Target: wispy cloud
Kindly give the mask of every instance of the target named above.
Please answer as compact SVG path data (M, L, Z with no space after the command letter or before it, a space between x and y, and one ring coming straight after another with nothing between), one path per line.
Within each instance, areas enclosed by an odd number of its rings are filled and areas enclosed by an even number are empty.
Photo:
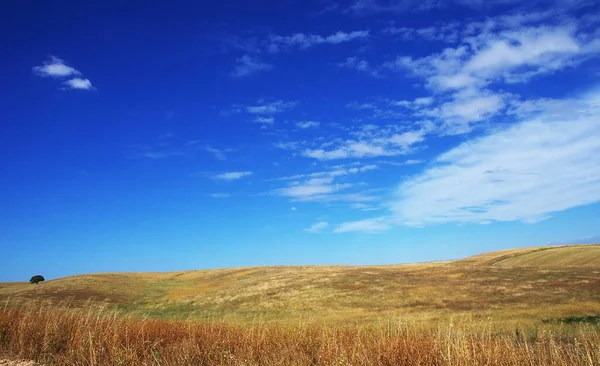
M250 75L260 71L264 71L272 69L274 66L271 64L266 63L261 61L258 57L249 55L245 55L241 57L236 59L236 64L231 74L235 77L241 77Z
M387 68L407 70L418 76L426 78L428 87L441 91L468 88L481 88L494 81L502 81L510 83L524 82L537 75L553 72L573 65L581 61L591 52L597 52L590 41L586 42L577 34L575 25L568 24L554 27L544 26L530 27L483 33L476 36L465 37L460 45L454 48L447 48L439 53L415 59L409 56L400 56L395 61L384 64Z
M373 201L377 198L369 194L372 192L363 190L364 183L347 182L351 177L377 169L377 165L365 165L361 166L334 166L329 170L303 174L300 174L272 179L270 181L291 181L284 186L273 190L271 193L289 198L295 201L315 201L330 202L334 201L357 202ZM349 192L350 188L358 188L359 191L354 190Z
M379 210L382 208L363 203L355 203L350 205L351 208L360 210L365 211L374 211Z
M600 165L596 163L600 156L600 140L596 138L600 133L600 91L581 101L572 101L567 105L554 106L531 118L505 129L465 143L439 156L436 160L436 165L401 184L397 191L397 198L390 203L395 221L407 225L422 225L451 222L464 223L479 223L493 221L512 221L535 222L546 218L554 213L575 207L600 201Z
M334 166L329 170L303 174L299 174L288 176L281 177L271 180L274 181L297 180L301 179L312 178L332 178L344 176L349 175L353 175L370 171L378 169L378 165L370 164L369 165L355 166L350 167L346 166Z
M322 222L318 222L303 230L310 233L317 233L321 232L329 226L328 222L320 221Z
M434 98L432 97L419 97L417 98L416 98L412 101L405 100L401 100L392 102L392 104L396 106L403 107L411 109L419 108L430 105L434 102Z
M204 149L213 155L216 159L221 160L226 160L227 158L227 153L233 151L232 149L223 149L225 150L215 148L208 146Z
M346 58L343 62L338 63L338 66L341 67L356 70L374 77L379 77L380 75L378 68L372 67L368 61L363 59L358 59L360 58L354 56Z
M253 173L249 171L238 171L234 172L227 172L223 173L213 176L213 179L229 181L238 180L252 175Z
M360 30L362 31L345 32L341 31L325 36L312 34L298 33L288 36L284 36L272 34L269 38L267 50L271 53L275 53L292 49L307 49L313 46L321 44L338 44L359 39L365 39L369 37L369 30Z
M409 0L353 0L350 6L344 9L344 12L355 15L368 15L378 13L401 13L409 11L423 11L441 7L443 7L445 2L437 0L411 1Z
M409 153L414 145L424 140L426 130L416 130L402 133L398 133L383 137L370 137L369 139L357 140L347 140L338 146L332 149L326 149L322 148L316 149L306 149L303 153L304 156L320 160L330 160L354 158L371 158L375 157L401 155Z
M381 31L382 35L399 37L401 39L405 41L425 40L430 41L439 41L449 43L454 43L458 41L459 37L459 31L461 28L460 22L452 22L448 23L435 26L431 26L419 28L389 26Z
M253 122L263 124L271 125L273 124L275 120L274 117L257 116L253 121Z
M246 105L242 104L233 104L227 109L220 112L221 116L225 116L241 114L246 114L252 118L251 122L263 124L271 124L275 121L273 115L288 112L293 109L298 105L298 101L271 100L260 99L255 103Z
M301 129L306 129L319 127L320 123L321 122L313 121L298 121L300 122L296 122L296 127L300 128Z
M178 147L170 143L159 143L152 145L139 145L133 146L133 151L130 155L130 158L163 159L173 157L177 157L187 155L184 151Z
M321 198L326 195L351 187L353 185L345 182L344 184L334 183L334 177L327 177L323 178L313 178L301 183L299 182L293 182L288 186L274 190L277 194L299 200L311 200Z
M207 196L217 199L222 198L227 198L231 197L231 194L225 193L214 193Z
M271 102L267 102L263 100L259 100L257 104L248 106L245 107L246 112L252 114L274 114L279 113L293 109L298 103L293 101L288 101L278 100Z
M382 232L387 230L391 227L386 218L374 218L372 219L368 219L344 223L337 225L333 231L335 233L357 232L370 233L377 233Z

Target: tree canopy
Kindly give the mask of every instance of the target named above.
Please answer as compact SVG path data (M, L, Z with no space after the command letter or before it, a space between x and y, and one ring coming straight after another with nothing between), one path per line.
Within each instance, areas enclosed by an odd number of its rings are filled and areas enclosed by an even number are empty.
M44 277L41 275L36 275L32 277L31 276L30 283L32 284L36 284L36 285L40 282L45 281Z

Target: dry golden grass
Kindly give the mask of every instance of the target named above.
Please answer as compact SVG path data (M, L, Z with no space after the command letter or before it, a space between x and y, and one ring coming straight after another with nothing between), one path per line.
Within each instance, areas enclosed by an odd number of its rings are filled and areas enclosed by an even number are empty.
M10 357L34 360L47 365L237 365L494 365L596 365L600 363L600 335L597 325L583 325L572 327L546 325L536 329L514 329L508 332L498 332L490 326L475 327L462 322L426 327L401 321L388 321L382 324L349 327L316 325L301 323L292 326L272 323L257 323L240 325L212 322L170 321L132 318L102 307L87 306L82 308L68 309L35 303L25 306L15 307L7 306L0 310L0 353Z
M335 323L358 322L367 324L391 317L401 317L424 323L447 321L455 316L469 317L473 323L493 322L499 327L509 328L519 325L534 325L546 319L600 314L600 264L600 246L581 246L532 248L492 253L452 262L386 266L339 266L261 267L165 273L130 273L75 276L49 281L36 286L28 284L0 284L0 301L10 298L16 300L46 299L58 302L68 298L73 306L84 303L90 298L103 303L107 302L124 313L167 319L206 319L231 322L275 321L280 322ZM587 265L570 265L584 261Z
M165 273L129 273L74 276L32 285L25 283L0 283L0 358L28 359L51 365L417 365L600 365L600 245L582 246L531 248L490 253L456 261L394 266L339 266L261 267Z
M513 266L532 266L539 267L558 266L562 267L567 266L575 266L596 267L600 268L600 245L586 244L580 245L573 245L551 246L537 247L505 250L496 252L486 253L474 256L461 261L465 263Z

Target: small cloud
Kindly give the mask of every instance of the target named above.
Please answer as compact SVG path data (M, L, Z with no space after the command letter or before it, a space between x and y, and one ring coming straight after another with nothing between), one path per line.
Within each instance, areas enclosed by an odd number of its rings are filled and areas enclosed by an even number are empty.
M64 84L69 88L67 89L72 89L89 90L94 89L89 79L75 78L74 78L64 82Z
M213 154L214 157L219 160L226 160L227 158L226 154L225 153L231 150L222 150L210 147L206 147L205 150L210 153Z
M63 89L67 89L90 90L94 89L90 80L79 76L82 73L72 67L65 64L63 60L53 56L51 56L49 60L44 62L43 65L33 67L33 72L37 75L42 77L61 78L70 78L63 82Z
M369 37L369 33L368 29L363 31L343 32L341 31L325 36L301 33L296 33L289 36L271 35L267 49L268 53L277 53L282 50L287 50L295 48L302 50L307 49L315 45L322 44L338 44L359 39L365 39Z
M248 176L252 175L252 172L248 171L243 171L241 172L228 172L219 174L213 177L213 179L229 181L238 180Z
M295 150L299 148L301 144L300 142L292 141L281 141L274 144L274 147L278 149L289 150Z
M359 59L356 57L348 57L344 62L338 63L339 68L340 67L352 69L368 74L374 77L379 77L380 75L378 70L370 65L368 61Z
M362 203L355 203L351 205L352 208L364 211L375 211L380 209L380 208L369 205Z
M296 211L297 210L296 207L291 207L292 212L293 211Z
M253 122L261 124L268 124L270 125L274 123L274 118L272 117L257 116L253 121Z
M386 231L390 229L390 225L385 218L372 218L374 219L369 219L351 222L343 223L339 225L334 229L334 233L356 232L371 233L376 233Z
M185 152L178 148L169 144L162 143L155 145L148 145L134 146L134 151L130 157L133 158L162 159L180 156L184 156Z
M299 128L303 129L314 128L319 127L320 123L315 121L300 121L302 122L297 122L296 125Z
M323 230L329 226L328 222L321 221L314 224L308 228L304 229L304 231L311 233L318 233L323 231Z
M351 187L353 185L348 183L342 184L333 183L334 179L333 177L326 177L322 178L316 178L310 179L302 183L297 182L293 182L289 185L285 187L277 189L275 192L276 194L298 200L311 200L318 199L335 192Z
M406 154L410 152L414 145L423 141L426 134L426 130L416 130L414 131L409 131L399 134L394 134L384 138L382 137L373 138L367 141L347 140L341 145L333 149L326 150L322 148L314 149L306 149L303 153L304 156L320 160L329 160L355 158L365 158L381 156L392 156Z
M227 198L231 197L231 195L227 193L214 193L207 196L217 199L222 198Z
M254 114L272 114L279 113L293 109L297 104L297 102L290 101L286 102L282 100L278 100L273 102L268 103L261 100L255 105L247 106L246 105L245 109L247 113Z
M423 160L411 159L404 161L405 166L406 165L413 165L420 164L424 162Z
M273 65L261 61L256 57L245 55L240 58L237 58L237 64L231 74L232 76L236 77L240 77L247 76L256 72L269 70L273 68Z
M44 77L51 77L56 78L65 77L82 74L77 70L72 67L66 65L62 59L52 56L51 56L49 61L45 61L42 66L37 66L33 67L33 71L38 75Z

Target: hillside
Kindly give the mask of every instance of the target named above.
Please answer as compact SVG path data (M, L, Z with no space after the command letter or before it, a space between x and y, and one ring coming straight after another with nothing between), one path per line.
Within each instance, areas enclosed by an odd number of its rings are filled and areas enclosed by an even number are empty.
M357 321L372 321L392 316L409 317L414 320L427 321L466 316L483 321L494 320L502 322L535 321L573 315L600 314L600 245L582 245L520 249L484 254L457 261L393 266L344 266L258 267L161 273L130 273L83 275L51 280L36 286L25 283L0 284L0 301L9 298L11 303L41 299L56 301L70 300L69 306L78 306L89 299L106 303L128 313L170 319L211 319L239 322L262 320L295 321L301 319L320 322Z
M512 266L555 267L581 266L590 267L600 267L600 244L579 244L575 245L549 246L514 249L500 251L481 254L467 258L461 261L475 264Z

